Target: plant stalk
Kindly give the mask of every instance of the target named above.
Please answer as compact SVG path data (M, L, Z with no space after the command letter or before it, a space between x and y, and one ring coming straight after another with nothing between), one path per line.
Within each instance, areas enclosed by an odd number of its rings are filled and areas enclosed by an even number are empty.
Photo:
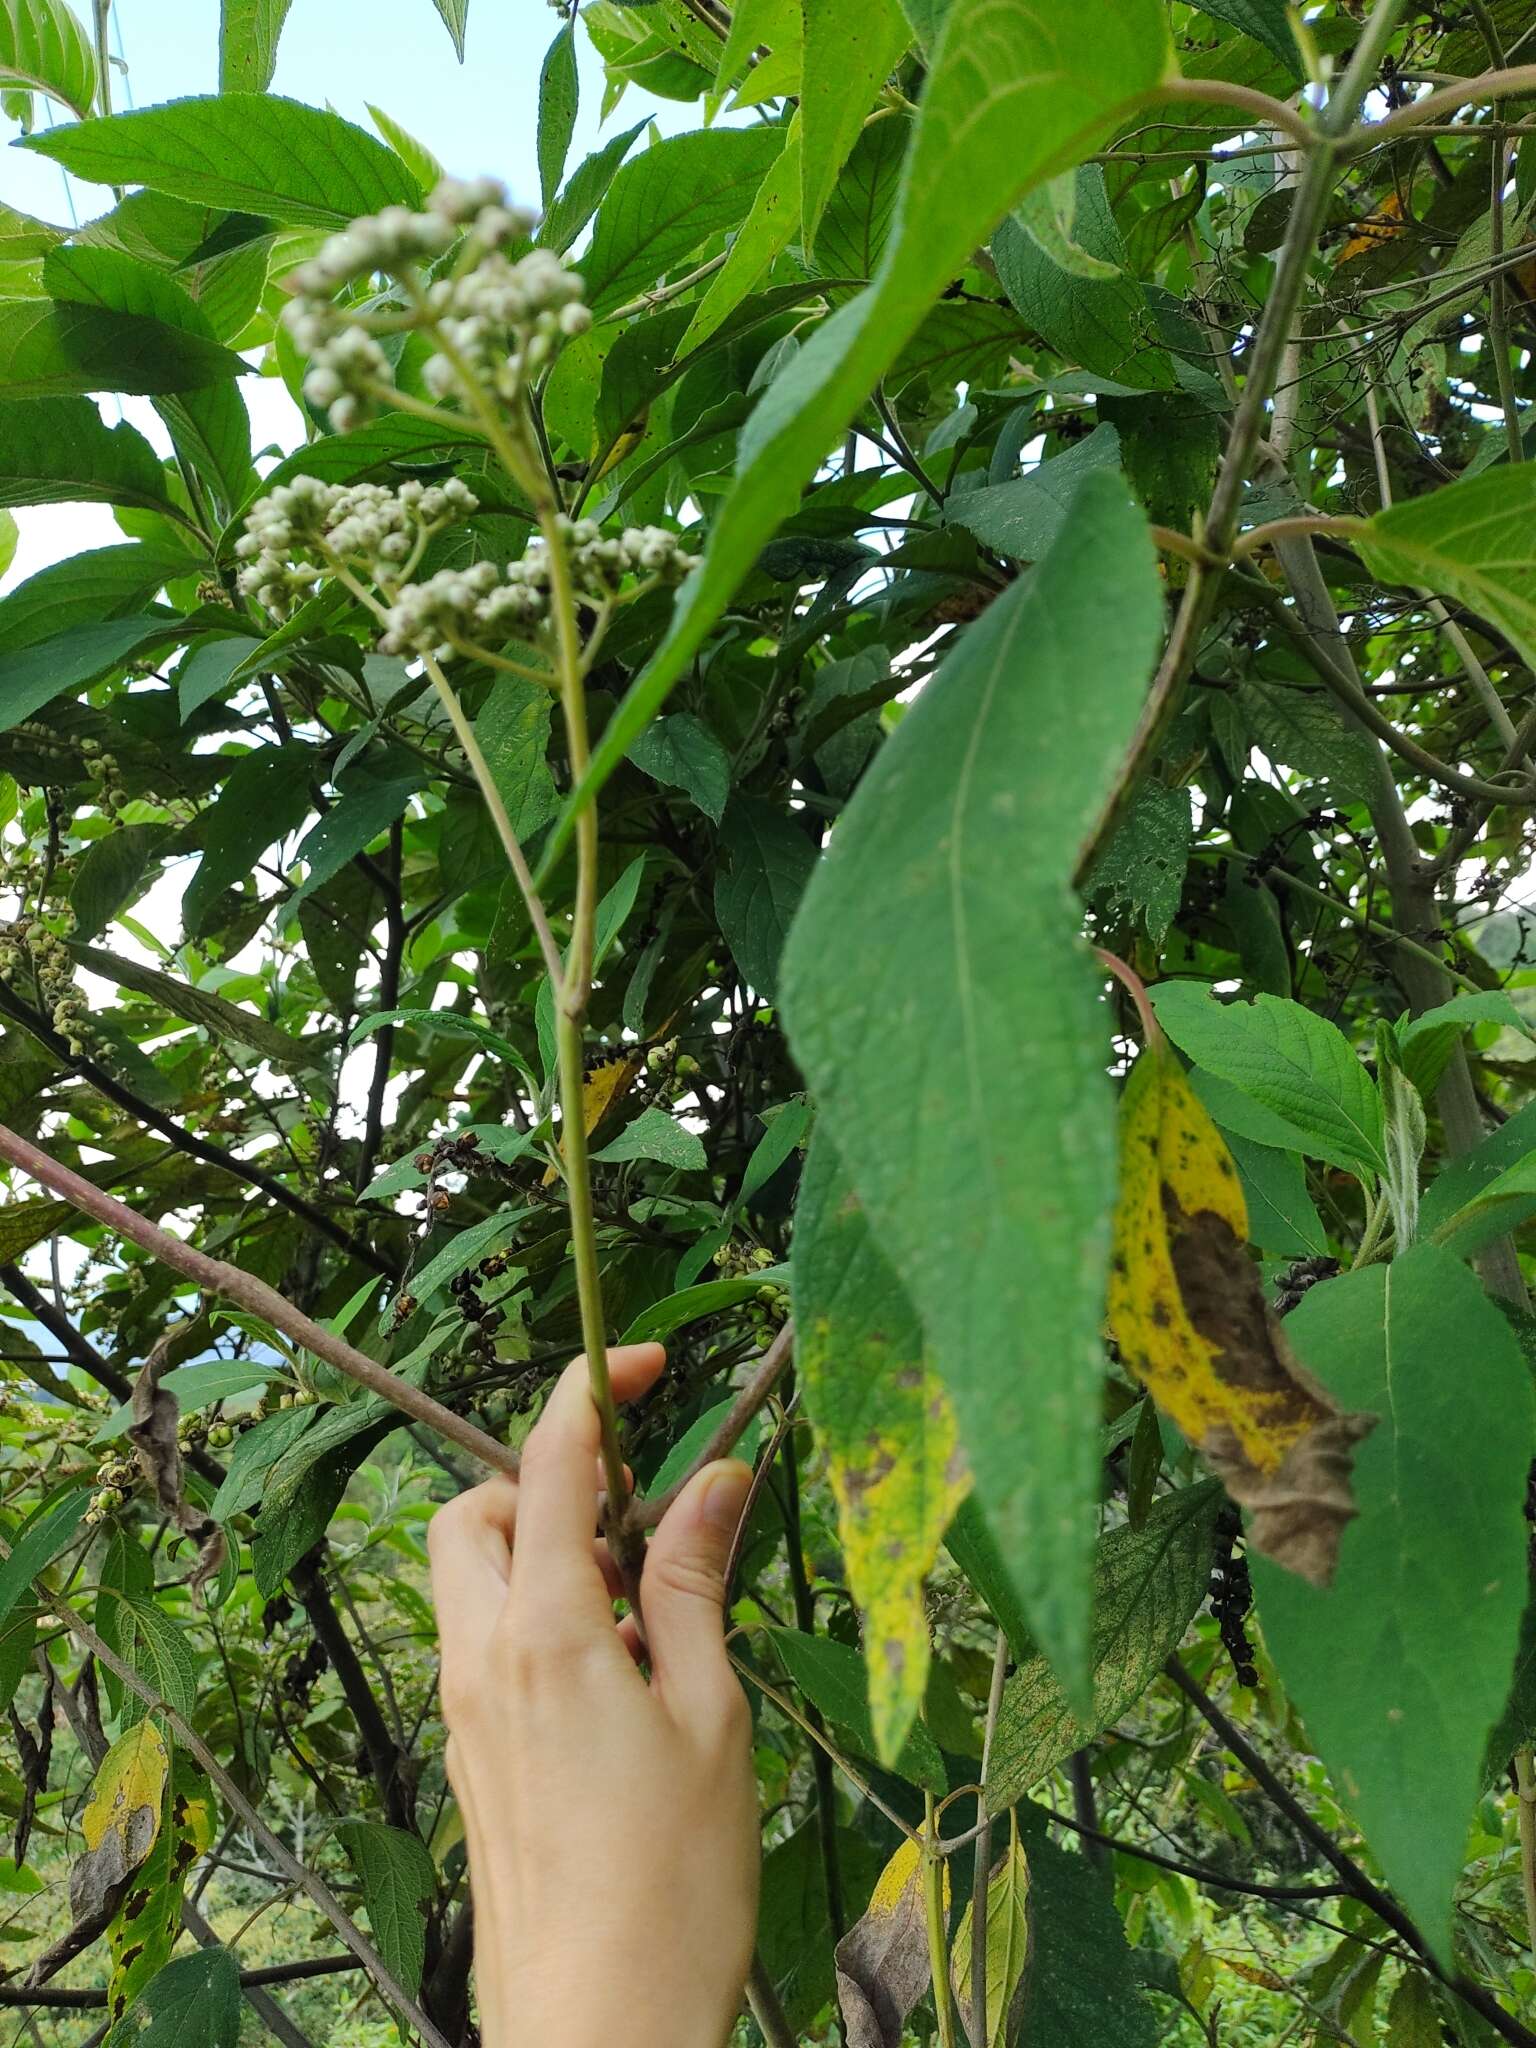
M938 1839L934 1794L925 1792L925 1824L922 1840L922 1874L932 1985L940 2048L957 2048L957 2027L950 1973L944 1894L945 1864L936 1847Z

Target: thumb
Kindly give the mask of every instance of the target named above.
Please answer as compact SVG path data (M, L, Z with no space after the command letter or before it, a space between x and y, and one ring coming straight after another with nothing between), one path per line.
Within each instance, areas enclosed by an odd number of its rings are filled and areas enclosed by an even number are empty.
M653 1680L676 1718L694 1720L699 1714L712 1715L740 1693L724 1649L723 1612L726 1568L752 1480L751 1468L737 1460L715 1462L696 1474L668 1510L648 1548L641 1588Z

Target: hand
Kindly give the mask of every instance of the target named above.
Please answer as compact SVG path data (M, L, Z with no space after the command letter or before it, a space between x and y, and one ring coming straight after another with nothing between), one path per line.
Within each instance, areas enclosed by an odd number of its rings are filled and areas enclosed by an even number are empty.
M519 1482L497 1477L438 1510L428 1534L439 1626L448 1772L464 1818L475 1913L476 1974L484 2048L721 2048L738 2012L754 1940L759 1864L758 1818L747 1703L723 1647L724 1572L751 1476L744 1464L726 1461L699 1472L666 1514L649 1545L641 1586L651 1678L641 1676L634 1622L612 1618L619 1582L597 1530L599 1427L582 1359L563 1374L525 1448ZM625 1346L608 1354L616 1399L632 1399L652 1384L665 1364L660 1345Z

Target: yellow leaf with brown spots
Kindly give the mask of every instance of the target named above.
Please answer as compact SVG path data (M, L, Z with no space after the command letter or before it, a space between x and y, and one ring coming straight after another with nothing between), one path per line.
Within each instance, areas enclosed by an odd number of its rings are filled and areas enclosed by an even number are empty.
M116 1908L135 1872L143 1865L158 1838L170 1762L164 1738L152 1720L145 1719L119 1737L101 1761L80 1823L86 1849L70 1869L70 1902L76 1923L96 1918L98 1926Z
M624 1095L644 1063L639 1057L625 1056L601 1063L584 1078L583 1095L585 1130L589 1136ZM544 1175L544 1185L551 1185L558 1176L551 1166ZM564 1156L563 1140L558 1148Z
M1197 1445L1234 1500L1250 1510L1253 1545L1314 1583L1326 1584L1333 1573L1341 1530L1356 1512L1350 1484L1353 1448L1376 1418L1343 1412L1295 1358L1262 1293L1258 1271L1248 1251L1246 1209L1231 1154L1164 1041L1144 1051L1125 1088L1121 1112L1121 1170L1108 1301L1110 1326L1123 1357L1165 1414Z
M215 1833L215 1814L210 1785L191 1759L177 1750L172 1756L159 1833L147 1858L133 1877L107 1936L112 1965L107 2006L114 2019L122 2016L169 1960L179 1935L186 1874L192 1864L212 1847Z
M849 2048L900 2048L906 2020L932 1980L923 1883L923 1861L919 1845L909 1838L898 1847L878 1879L865 1914L838 1943L835 1953L837 1993ZM950 1875L947 1861L941 1871L946 1915L950 1898Z
M923 1701L931 1659L923 1587L949 1523L971 1485L954 1412L944 1388L925 1360L920 1325L899 1281L870 1234L863 1209L827 1140L818 1130L808 1155L798 1199L793 1265L798 1367L808 1411L827 1459L848 1583L861 1616L872 1726L878 1754L888 1764L899 1755Z

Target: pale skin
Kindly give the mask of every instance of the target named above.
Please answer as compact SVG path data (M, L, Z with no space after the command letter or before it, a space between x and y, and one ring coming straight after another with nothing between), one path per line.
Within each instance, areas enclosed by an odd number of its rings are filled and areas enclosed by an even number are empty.
M439 1626L449 1775L463 1814L475 1911L476 1979L484 2048L721 2048L736 2019L752 1954L760 1864L748 1703L726 1657L722 1614L725 1570L751 1478L745 1465L725 1460L699 1472L666 1514L650 1543L641 1586L648 1646L642 1654L632 1620L613 1620L618 1583L598 1529L599 1430L582 1359L563 1374L526 1445L518 1481L497 1477L439 1510L428 1533ZM615 1398L631 1401L653 1384L666 1362L660 1345L635 1345L608 1353Z

